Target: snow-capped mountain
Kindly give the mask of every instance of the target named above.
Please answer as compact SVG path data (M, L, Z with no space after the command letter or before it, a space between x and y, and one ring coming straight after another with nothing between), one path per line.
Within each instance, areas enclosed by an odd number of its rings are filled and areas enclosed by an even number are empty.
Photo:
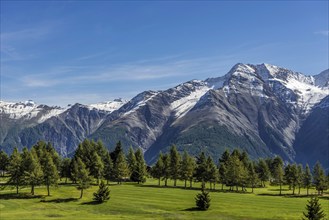
M307 162L301 151L305 146L300 144L301 139L307 137L308 127L312 125L316 130L316 125L309 122L309 117L315 118L320 117L317 109L326 109L326 100L328 96L328 70L314 76L309 76L283 68L267 64L255 65L238 63L224 76L202 80L193 80L163 91L144 91L128 101L120 99L91 105L85 105L77 104L65 109L38 105L32 102L26 103L9 103L1 102L0 107L2 122L6 118L7 128L18 122L23 126L16 127L14 132L4 132L1 127L1 139L0 145L8 151L14 146L30 146L40 139L51 141L59 152L63 155L69 155L84 138L101 139L107 147L112 149L119 139L127 149L130 146L142 148L149 163L153 162L160 151L166 152L171 144L176 144L179 150L187 150L193 154L198 154L201 149L214 156L215 160L227 148L239 147L247 151L253 158L279 154L286 160L291 161ZM313 145L323 149L324 141L320 142L317 134L316 139L312 140ZM309 161L314 162L317 156L316 152ZM328 128L323 135L324 135L329 133ZM329 140L324 137L325 143ZM304 123L309 124L305 128Z

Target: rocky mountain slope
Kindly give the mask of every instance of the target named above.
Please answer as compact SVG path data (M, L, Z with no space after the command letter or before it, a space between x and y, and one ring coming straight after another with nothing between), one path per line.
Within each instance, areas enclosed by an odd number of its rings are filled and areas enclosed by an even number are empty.
M107 147L113 148L118 140L122 141L125 147L140 147L144 150L146 161L153 163L160 151L166 152L171 144L176 144L179 150L187 150L191 153L197 154L202 150L212 155L217 159L224 150L238 147L245 150L254 158L278 154L288 161L311 162L319 160L324 164L327 160L323 155L328 155L328 109L320 106L326 106L329 87L328 78L328 70L314 76L309 76L283 68L267 64L254 65L248 64L236 64L227 74L221 77L203 80L193 80L163 91L146 91L138 95L129 101L119 99L113 101L88 106L77 104L65 109L27 103L12 103L0 102L0 109L1 119L0 146L10 152L13 146L30 146L40 139L51 141L59 152L64 156L69 155L84 138L101 139Z

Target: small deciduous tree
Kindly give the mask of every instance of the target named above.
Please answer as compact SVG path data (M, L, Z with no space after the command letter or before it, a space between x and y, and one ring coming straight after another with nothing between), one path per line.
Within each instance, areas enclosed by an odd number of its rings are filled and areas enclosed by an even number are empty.
M307 212L303 212L303 214L305 218L302 219L306 220L319 220L324 219L325 216L324 211L323 211L319 202L319 199L316 197L312 197L309 201L308 199L308 204L306 204L306 208Z
M104 181L101 181L100 185L99 186L99 190L98 188L97 192L93 193L93 200L99 203L102 203L108 201L110 198L110 192L109 187L105 185Z

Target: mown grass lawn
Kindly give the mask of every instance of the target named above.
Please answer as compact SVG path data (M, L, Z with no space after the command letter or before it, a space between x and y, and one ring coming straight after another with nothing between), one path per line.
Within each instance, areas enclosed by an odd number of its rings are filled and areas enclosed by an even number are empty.
M211 205L209 211L201 211L195 210L195 204L194 197L200 191L196 189L189 190L180 188L164 187L156 186L157 180L148 179L147 183L140 185L129 183L123 183L122 185L110 184L111 198L107 203L99 204L92 203L92 194L96 191L98 187L94 186L86 190L83 198L79 201L80 192L72 185L60 185L56 188L51 188L51 196L47 197L45 187L36 188L36 197L29 196L30 189L21 189L19 198L16 195L14 189L5 189L0 191L0 219L72 219L290 219L301 219L308 197L294 197L290 196L291 192L285 188L284 193L287 195L278 196L277 187L270 187L262 189L255 189L255 194L247 193L221 192L211 192ZM329 206L328 193L326 197L319 199L326 214L329 218ZM168 181L170 187L173 183ZM310 193L316 193L312 189ZM303 188L302 193L306 193ZM182 186L183 182L178 184Z

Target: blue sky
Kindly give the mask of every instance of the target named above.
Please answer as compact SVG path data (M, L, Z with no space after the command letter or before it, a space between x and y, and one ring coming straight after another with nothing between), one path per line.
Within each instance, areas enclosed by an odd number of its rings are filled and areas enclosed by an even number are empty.
M87 104L110 100L119 97L128 99L145 90L163 90L192 79L202 79L224 75L235 63L268 63L292 69L310 75L316 74L328 68L328 1L204 1L200 2L172 1L167 2L131 1L25 1L1 1L1 100L10 101L21 101L32 99L38 103L63 106L77 102Z

